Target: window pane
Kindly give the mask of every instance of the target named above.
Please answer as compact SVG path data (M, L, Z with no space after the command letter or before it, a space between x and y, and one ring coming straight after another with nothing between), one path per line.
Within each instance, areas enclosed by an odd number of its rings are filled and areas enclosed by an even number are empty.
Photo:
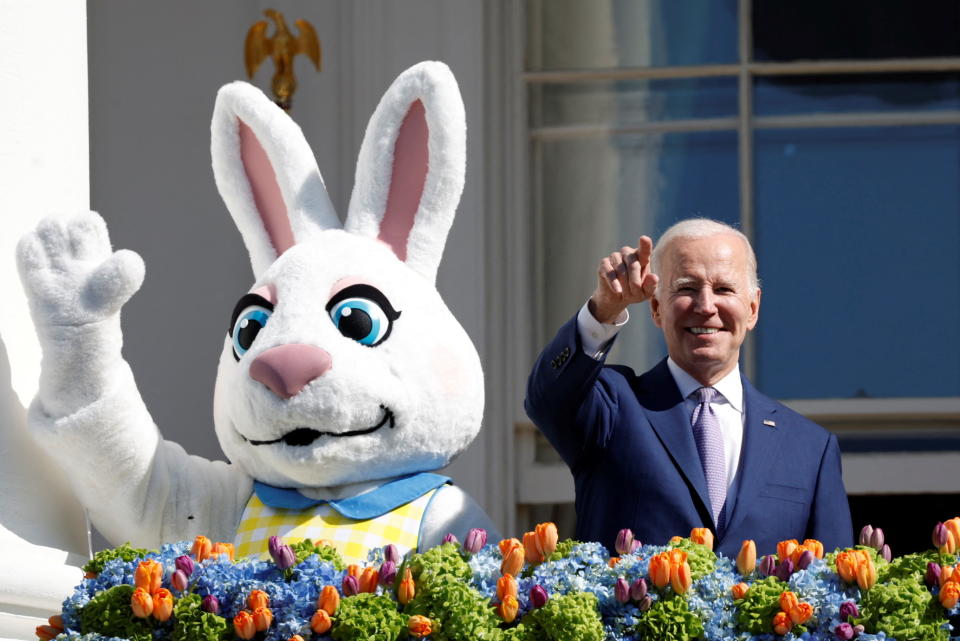
M700 215L735 223L738 219L737 139L734 131L685 134L639 135L542 142L535 143L533 182L539 195L541 259L538 290L544 312L541 340L545 341L581 307L596 286L596 267L601 257L626 244L634 245L642 233L656 237L677 219ZM610 357L642 371L666 355L658 331L654 329L647 310L637 309Z
M953 109L960 109L960 74L875 74L778 78L760 77L755 80L754 106L756 115L771 115L817 113L931 111Z
M925 0L921 3L911 0L842 0L805 0L792 2L774 1L753 1L753 27L754 59L759 61L939 57L960 55L960 4L953 0Z
M960 240L960 128L953 126L764 131L756 133L756 246L764 288L758 332L758 387L771 396L782 398L928 397L960 395L960 255L956 250Z
M589 69L627 67L732 63L738 61L736 0L652 0L645 2L629 0L529 0L527 4L527 70Z
M551 84L531 86L529 101L532 127L590 124L618 126L628 126L654 121L701 118L736 117L738 104L737 79L721 78L622 81L618 82L602 81L568 84Z

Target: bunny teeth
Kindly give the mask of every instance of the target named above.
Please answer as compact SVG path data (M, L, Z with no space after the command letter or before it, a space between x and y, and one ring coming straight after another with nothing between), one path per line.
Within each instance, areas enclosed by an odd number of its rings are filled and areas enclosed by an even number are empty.
M380 405L384 412L383 418L374 426L367 428L342 432L323 432L311 428L301 427L293 430L274 440L252 440L240 434L241 438L252 445L268 445L282 442L292 446L308 446L322 436L341 437L356 436L373 433L388 423L391 429L395 428L395 417L392 411L384 405Z

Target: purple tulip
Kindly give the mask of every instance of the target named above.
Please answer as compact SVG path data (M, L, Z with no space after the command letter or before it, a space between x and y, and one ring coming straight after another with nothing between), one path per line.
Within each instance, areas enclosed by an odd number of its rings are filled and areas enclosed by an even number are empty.
M471 554L476 554L486 545L487 539L487 533L485 529L481 528L471 528L468 532L463 546L465 550Z
M940 548L946 545L949 540L949 532L942 522L938 522L933 531L932 537L932 541L935 548Z
M639 578L632 583L630 589L630 595L633 600L638 602L642 601L645 596L647 596L648 588L647 581L643 578Z
M652 597L648 594L639 602L638 607L640 610L644 612L648 610L652 607L653 601Z
M630 552L636 552L642 545L641 541L635 539L633 544L633 548Z
M885 539L884 533L881 528L875 528L870 538L869 545L875 549L879 550L883 547Z
M625 578L621 577L616 580L614 594L618 602L623 603L627 603L630 599L630 587Z
M281 538L277 536L270 536L268 542L268 551L271 558L276 562L278 557L279 549L283 546L283 542Z
M845 622L840 624L834 629L834 633L838 639L845 641L852 639L856 636L853 626L850 624Z
M941 569L939 564L932 562L928 562L925 577L925 582L930 587L934 587L940 585Z
M459 544L458 538L452 533L447 533L442 540L442 544L451 543Z
M776 567L776 558L772 555L767 555L762 558L759 568L760 572L763 576L770 576L774 574Z
M395 564L399 564L402 558L398 549L394 544L389 544L384 547L384 561L391 561Z
M859 611L855 602L851 601L844 601L839 608L839 618L843 621L849 621L849 619L859 617Z
M219 601L216 597L212 595L207 595L202 600L201 607L204 611L209 612L213 614L219 614L220 610L220 606Z
M800 556L797 561L796 570L805 570L816 558L814 554L809 550L805 550Z
M178 569L171 575L171 584L174 589L181 592L187 589L189 581L187 575L182 570Z
M794 570L794 565L791 559L788 558L783 560L780 564L777 565L774 571L774 575L782 581L788 581Z
M892 552L890 547L888 544L884 544L880 549L880 555L889 563L892 559Z
M385 561L381 566L379 570L379 581L382 585L387 586L392 585L395 580L397 572L396 563L392 561Z
M359 582L357 577L347 574L345 574L343 578L341 591L344 596L353 596L359 593Z
M632 552L634 548L634 535L631 529L627 528L619 530L615 542L615 550L620 555L624 555Z
M869 546L871 545L870 541L874 531L874 528L870 524L863 526L860 532L858 541L859 545L864 546Z
M274 561L279 570L285 570L296 564L296 556L291 547L287 545L281 545L276 552L276 556L274 557Z
M546 604L549 598L548 592L540 585L535 585L530 591L530 601L534 608L539 608Z
M189 555L180 555L175 560L175 565L176 569L182 571L187 577L191 576L194 570L194 563Z

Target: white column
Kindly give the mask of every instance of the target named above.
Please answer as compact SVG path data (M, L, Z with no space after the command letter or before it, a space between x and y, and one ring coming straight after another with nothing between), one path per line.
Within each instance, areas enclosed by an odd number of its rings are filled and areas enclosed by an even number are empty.
M86 3L69 0L0 0L0 80L3 88L0 103L0 121L5 125L0 140L0 214L4 223L0 239L0 283L5 294L0 331L0 639L35 639L34 628L59 611L62 600L83 577L79 567L89 550L86 521L54 462L26 433L25 408L35 393L41 356L14 263L16 241L42 217L55 212L72 212L89 207L86 42Z

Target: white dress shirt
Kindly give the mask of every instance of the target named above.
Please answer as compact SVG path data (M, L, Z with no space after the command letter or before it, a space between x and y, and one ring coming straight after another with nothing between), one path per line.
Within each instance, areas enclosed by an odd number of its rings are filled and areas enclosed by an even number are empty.
M740 482L737 476L742 445L744 423L743 390L739 367L737 366L713 386L720 394L711 405L719 419L723 437L728 491L726 504L728 517L732 512L734 499ZM612 340L629 319L629 314L625 311L616 319L615 324L601 323L589 312L588 304L584 304L577 315L577 325L583 351L596 360L603 359ZM687 416L691 418L698 401L689 396L703 386L668 357L667 365L684 401Z

